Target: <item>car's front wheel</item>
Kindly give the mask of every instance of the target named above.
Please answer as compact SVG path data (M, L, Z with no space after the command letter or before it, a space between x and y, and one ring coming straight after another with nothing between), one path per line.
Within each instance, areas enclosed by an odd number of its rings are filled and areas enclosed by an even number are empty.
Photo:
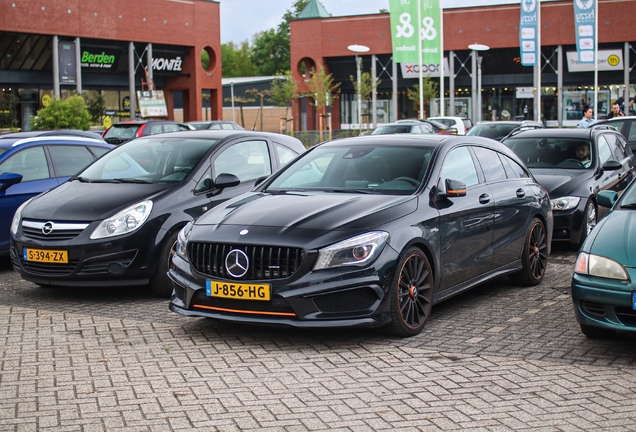
M534 217L527 231L521 256L522 264L522 269L510 276L513 282L529 286L533 286L539 284L543 279L547 266L548 249L546 228L541 219Z
M156 268L154 275L150 278L150 288L154 294L160 297L169 297L173 291L173 284L167 275L172 257L176 251L176 246L178 230L167 237L160 251Z
M598 217L597 213L597 209L594 201L590 199L587 203L585 209L582 222L580 239L578 245L581 246L584 241L591 232L594 227L596 226Z
M403 337L412 336L420 333L431 313L434 281L430 263L426 256L419 248L411 247L405 251L398 263L397 270L391 285L390 297L391 322L380 330L385 333Z

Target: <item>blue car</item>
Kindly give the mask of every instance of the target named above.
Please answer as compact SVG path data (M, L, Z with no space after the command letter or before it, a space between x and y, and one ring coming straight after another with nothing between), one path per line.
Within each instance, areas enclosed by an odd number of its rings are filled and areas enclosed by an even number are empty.
M609 337L617 331L636 333L636 182L632 182L620 197L616 191L607 190L598 192L598 205L612 208L609 214L591 231L578 253L571 285L575 315L583 334L590 338L602 338Z
M27 138L6 138L0 139L0 256L9 255L9 235L11 222L16 209L27 200L64 182L83 168L116 146L106 143L98 137L92 138L77 136L42 136Z

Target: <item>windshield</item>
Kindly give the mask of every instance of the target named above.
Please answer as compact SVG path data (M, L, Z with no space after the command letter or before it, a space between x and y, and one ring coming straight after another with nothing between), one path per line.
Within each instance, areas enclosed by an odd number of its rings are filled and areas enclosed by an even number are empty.
M127 140L134 139L135 135L141 124L117 124L108 129L102 139L113 138Z
M1 155L7 151L9 149L4 148L0 148L0 155Z
M372 134L394 134L407 133L411 133L413 126L409 124L404 125L398 125L384 126L380 126L373 131ZM413 130L420 133L419 128Z
M207 152L218 140L199 138L148 137L132 140L114 149L96 161L76 176L85 181L97 181L120 180L155 183L160 182L178 182L184 179L194 167L198 165Z
M490 124L486 124L476 125L471 128L465 135L472 136L478 136L492 138L498 140L500 140L507 136L513 130L519 126L515 124L501 124L494 123Z
M295 161L268 185L266 191L274 193L278 191L286 192L314 190L318 191L356 193L372 193L398 195L409 195L417 189L423 178L429 164L434 147L403 147L387 144L362 146L328 146L318 147L304 154L302 158Z
M504 144L511 148L526 164L528 168L547 168L570 169L585 169L589 167L594 157L594 148L589 140L569 138L512 138L504 141Z

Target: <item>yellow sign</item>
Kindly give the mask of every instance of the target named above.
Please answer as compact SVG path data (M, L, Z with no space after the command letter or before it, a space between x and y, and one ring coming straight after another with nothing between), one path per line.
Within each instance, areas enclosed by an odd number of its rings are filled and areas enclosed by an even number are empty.
M112 125L112 121L111 117L107 117L109 116L105 117L104 116L103 124L106 129L110 128Z
M50 105L51 101L52 100L50 95L46 94L45 93L42 97L41 102L43 107L46 107Z
M617 55L613 54L609 56L608 55L607 61L610 66L616 66L620 63L620 59Z

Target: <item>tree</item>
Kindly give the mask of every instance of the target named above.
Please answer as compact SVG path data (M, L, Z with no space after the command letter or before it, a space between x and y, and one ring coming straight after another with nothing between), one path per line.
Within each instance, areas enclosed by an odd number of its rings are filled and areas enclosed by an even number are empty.
M381 80L377 80L374 84L373 78L369 72L361 72L360 87L358 87L357 77L350 75L350 79L354 87L355 94L360 94L362 101L367 104L367 114L371 111L368 106L368 103L371 98L373 93L377 88L381 82ZM369 116L367 115L366 119L368 125L369 121ZM362 124L362 119L359 119L360 125Z
M270 29L254 36L254 46L250 57L252 61L256 66L258 75L275 75L278 71L290 69L290 21L298 16L305 8L310 0L296 0L293 5L291 11L289 8L283 16L283 20L276 29Z
M249 89L244 92L246 93L255 96L259 96L260 106L259 112L260 114L260 130L263 131L263 116L264 100L265 98L270 96L272 91L268 90L259 90L255 88L251 89Z
M73 129L88 130L92 124L91 115L87 109L83 98L78 95L73 95L68 99L63 101L58 98L53 99L49 105L37 111L37 115L33 117L31 127L33 130L56 129Z
M235 96L234 98L234 102L238 104L240 109L241 125L244 129L245 127L244 116L243 108L244 104L248 103L252 103L256 100L252 98L247 98L240 96ZM227 102L232 102L232 98L225 98L224 101Z
M208 118L208 113L211 97L210 93L208 92L204 92L202 95L202 101L205 102L205 119L206 121L210 118Z
M91 117L93 123L98 123L101 125L103 120L103 116L106 108L106 104L105 99L102 93L98 92L94 98L86 97L86 103L87 109Z
M438 96L438 83L430 78L430 76L425 76L422 81L423 85L423 100L425 108L424 107L425 112L422 114L422 118L426 118L426 107L428 107L428 112L430 112L430 101ZM412 89L410 87L408 90L407 97L411 100L417 103L419 108L420 95L419 88L419 84L415 84ZM418 118L420 117L418 114Z
M339 92L340 83L334 83L334 79L332 74L327 74L323 66L319 65L317 72L313 67L310 73L310 77L307 85L310 91L304 95L313 98L313 104L316 108L316 110L321 119L327 116L321 113L326 107L329 100L336 97ZM320 137L322 141L322 121L319 121Z
M222 65L222 74L223 78L240 77L257 76L256 67L250 58L250 48L248 42L244 41L238 47L235 43L231 42L221 45Z
M285 123L289 122L289 109L291 108L292 102L297 96L298 88L298 84L292 75L290 70L285 70L287 71L277 74L283 76L283 78L274 80L270 88L271 95L269 99L274 106L284 107L286 108L285 115Z

